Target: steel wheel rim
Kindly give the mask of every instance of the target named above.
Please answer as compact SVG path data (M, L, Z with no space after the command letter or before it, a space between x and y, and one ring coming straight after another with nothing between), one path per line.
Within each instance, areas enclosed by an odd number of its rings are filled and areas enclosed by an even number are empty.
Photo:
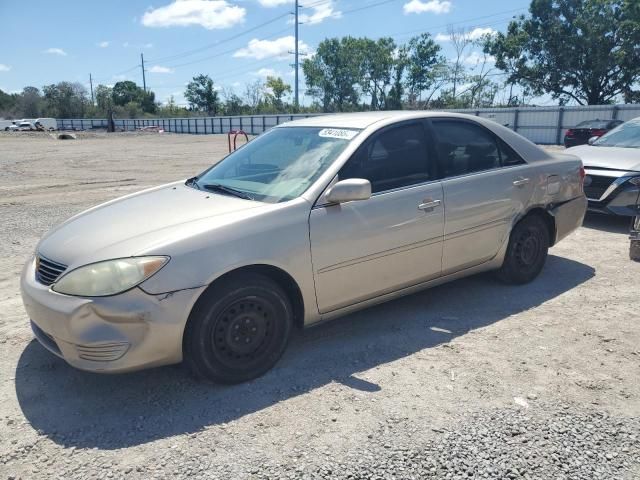
M224 308L218 316L212 334L213 352L220 362L231 368L245 368L261 362L268 354L272 341L275 337L274 332L274 323L275 311L268 301L256 296L242 298L234 301Z
M539 232L536 230L528 229L520 235L515 246L515 255L517 263L523 268L530 269L536 265L541 255L542 243Z

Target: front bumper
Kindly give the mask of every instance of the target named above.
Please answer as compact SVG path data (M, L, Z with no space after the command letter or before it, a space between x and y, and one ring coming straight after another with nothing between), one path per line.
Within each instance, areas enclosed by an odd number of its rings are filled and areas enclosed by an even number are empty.
M604 198L599 200L589 199L587 208L591 211L622 216L636 216L640 214L640 187L632 186L626 186L618 188Z
M88 298L69 296L54 292L48 287L37 282L35 276L35 260L30 260L24 267L21 278L21 290L24 306L31 320L34 334L43 346L75 367L83 370L113 373L131 371L156 366L178 363L182 360L182 335L191 308L206 286L159 295L149 295L138 287L124 293L110 297Z

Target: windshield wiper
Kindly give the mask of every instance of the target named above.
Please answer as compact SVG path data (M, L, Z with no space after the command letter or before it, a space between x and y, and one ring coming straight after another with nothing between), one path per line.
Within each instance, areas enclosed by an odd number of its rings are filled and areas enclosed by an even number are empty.
M242 199L251 200L255 200L253 196L243 191L219 184L205 184L203 187L207 190L216 191L232 195Z
M195 187L196 189L200 190L200 187L197 182L198 178L197 176L193 177L192 177L186 180L185 185Z

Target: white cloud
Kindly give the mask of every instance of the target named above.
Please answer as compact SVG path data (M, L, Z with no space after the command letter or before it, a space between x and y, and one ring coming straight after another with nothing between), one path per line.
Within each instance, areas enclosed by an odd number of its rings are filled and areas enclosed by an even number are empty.
M492 36L496 34L496 30L493 29L489 27L483 28L477 27L472 30L468 35L471 40L477 40L481 38L486 35L488 35Z
M427 1L423 0L411 0L403 6L404 14L410 14L414 13L416 14L427 13L442 14L450 12L452 5L452 1L442 0L431 0Z
M175 71L174 70L168 67L166 67L158 65L153 65L149 70L150 73L162 73L160 74L172 73Z
M246 13L245 8L230 4L225 0L174 0L171 4L146 11L142 18L142 24L148 27L186 26L199 25L209 30L229 28L244 21Z
M102 41L97 44L97 46L101 48L105 48L109 47L110 43L109 41Z
M340 18L343 14L339 11L335 10L335 5L333 1L318 4L318 1L314 0L304 0L300 2L302 7L311 8L312 12L311 14L304 13L298 16L301 23L309 25L318 24L329 18Z
M335 0L329 0L319 1L317 0L300 0L299 4L303 8L299 16L299 20L301 23L309 25L318 24L329 18L340 18L343 14L339 11L335 10ZM283 5L293 5L293 0L258 0L261 5L268 8L277 7ZM288 23L293 23L293 17ZM310 13L306 13L308 9Z
M246 57L258 59L258 60L271 57L286 58L290 54L287 52L295 50L295 40L294 36L286 36L273 40L262 40L254 39L250 40L247 46L235 52L233 57ZM299 52L304 53L309 52L309 46L300 40L299 45Z
M269 68L261 68L261 69L253 73L254 76L264 77L265 78L269 76L273 77L277 77L281 76L280 73L273 69Z
M472 30L466 33L467 38L474 41L480 39L486 35L494 36L497 32L497 31L489 27L483 28L477 27ZM435 41L447 42L451 40L450 34L438 33L435 37Z
M6 72L11 70L13 68L10 66L5 64L1 64L0 62L0 72Z
M67 56L67 54L63 49L57 48L49 48L45 50L44 49L43 53L52 54L62 56Z
M471 65L481 65L485 60L485 55L480 52L475 51L470 53L467 57L464 58L464 63ZM490 55L486 55L486 61L489 65L495 63L495 57Z

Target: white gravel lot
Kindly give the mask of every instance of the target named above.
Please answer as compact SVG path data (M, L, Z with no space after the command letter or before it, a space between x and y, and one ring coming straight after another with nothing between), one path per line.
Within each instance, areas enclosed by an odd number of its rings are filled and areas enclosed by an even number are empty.
M0 478L489 478L635 479L640 477L640 400L639 264L628 261L627 221L589 215L584 227L552 249L543 275L525 287L507 287L482 274L379 306L297 334L279 365L264 377L242 385L226 387L194 382L180 365L125 375L104 376L76 371L44 350L32 337L19 295L19 272L40 238L51 227L89 206L139 189L196 174L226 153L226 137L150 134L80 134L76 141L60 141L43 134L0 134L0 474Z

